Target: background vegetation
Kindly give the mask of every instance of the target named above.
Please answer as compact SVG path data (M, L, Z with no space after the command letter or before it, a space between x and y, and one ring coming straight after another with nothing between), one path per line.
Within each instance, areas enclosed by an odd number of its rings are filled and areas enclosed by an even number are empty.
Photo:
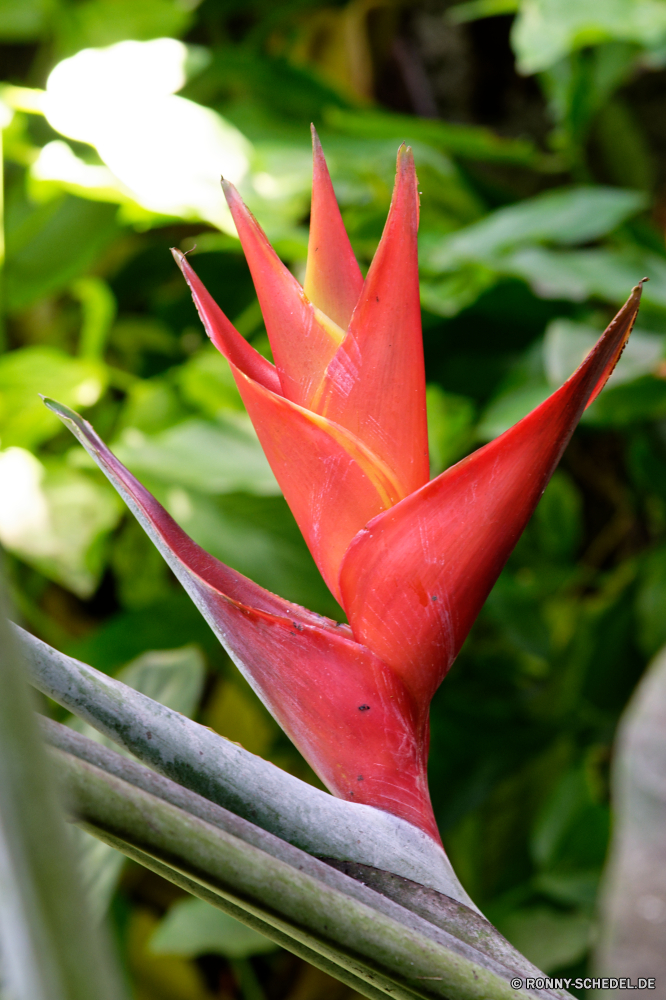
M269 348L247 269L215 181L222 169L234 178L281 254L298 275L304 266L309 198L309 121L319 128L352 241L364 267L372 257L388 209L396 147L404 139L414 146L422 194L422 286L433 474L522 417L568 376L639 278L649 276L637 329L610 386L585 416L540 506L432 707L431 789L445 845L467 890L509 939L544 970L581 975L594 937L596 891L609 836L608 770L616 721L648 660L666 641L666 255L662 230L666 213L666 3L661 0L477 0L451 7L445 0L270 3L265 0L0 0L6 258L2 284L3 340L0 362L0 539L8 552L14 603L25 626L56 647L119 677L307 780L317 780L250 691L114 493L36 396L43 392L79 408L199 543L270 590L332 616L342 615L319 576L260 451L223 359L208 345L168 247L197 247L194 265L229 316L260 351ZM108 914L136 1000L303 1000L351 997L351 991L81 834L79 850L99 918ZM52 68L86 48L161 38L186 41L126 48L64 64L43 92Z

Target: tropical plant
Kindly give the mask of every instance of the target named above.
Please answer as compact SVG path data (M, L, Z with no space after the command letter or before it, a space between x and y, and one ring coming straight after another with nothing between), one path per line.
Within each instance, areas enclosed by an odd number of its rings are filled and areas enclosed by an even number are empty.
M2 292L8 351L0 358L0 529L13 599L23 624L55 648L86 661L174 711L198 720L311 784L319 781L256 698L102 476L36 396L41 391L86 414L116 454L203 549L283 598L337 622L345 618L307 551L249 421L226 361L207 342L167 253L176 244L254 349L272 359L258 304L216 179L221 168L260 220L281 258L306 289L310 168L304 133L310 119L319 124L345 224L363 273L374 255L391 197L390 161L403 138L414 147L422 192L420 244L430 465L433 478L519 421L563 385L639 277L646 274L640 320L605 392L588 408L549 486L430 709L430 788L435 820L465 891L511 942L541 968L574 979L582 975L598 919L595 897L609 832L608 764L615 725L646 662L664 644L664 499L663 412L664 257L659 199L660 1L616 4L611 15L599 5L517 4L511 40L525 81L509 71L507 5L466 4L447 17L422 6L354 3L332 8L205 4L189 12L167 0L132 5L89 0L82 5L5 2L0 11L7 86L3 87L7 256ZM95 914L108 914L134 989L142 999L206 1000L238 990L246 997L320 997L336 988L329 978L200 900L192 900L83 832L74 841ZM659 892L646 902L626 881L629 795L618 777L618 863L609 899L636 899L634 931L614 902L612 954L623 934L648 942L659 925ZM461 894L430 837L407 846L392 832L394 862L411 856L408 879L426 881L414 859L427 843L444 891ZM92 727L45 700L39 708L80 735L109 742ZM228 766L221 802L253 822ZM316 843L285 820L284 836L316 854ZM348 830L337 813L327 824L343 831L329 851L334 857ZM277 798L308 795L286 779ZM409 497L378 515L388 523ZM453 76L437 67L439 45Z

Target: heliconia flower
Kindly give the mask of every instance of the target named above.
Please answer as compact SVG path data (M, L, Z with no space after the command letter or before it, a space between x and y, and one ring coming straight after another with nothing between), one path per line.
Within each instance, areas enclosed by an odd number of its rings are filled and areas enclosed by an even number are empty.
M69 425L132 508L235 661L280 724L334 795L390 811L439 839L426 782L429 701L454 660L481 607L536 506L586 406L598 395L619 359L636 319L642 281L574 374L541 405L500 436L429 482L425 388L417 266L418 188L411 149L400 147L393 196L385 230L364 281L345 231L319 141L313 129L314 172L310 238L304 288L279 259L231 184L222 182L257 291L275 362L273 366L239 334L206 290L183 253L172 251L189 285L208 336L227 359L266 456L326 582L346 612L350 625L335 623L271 594L201 550L110 452L84 420L56 403L47 402Z

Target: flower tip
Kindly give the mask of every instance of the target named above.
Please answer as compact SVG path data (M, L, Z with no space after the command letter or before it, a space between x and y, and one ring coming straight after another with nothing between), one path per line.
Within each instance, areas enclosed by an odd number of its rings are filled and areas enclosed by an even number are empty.
M235 186L229 181L223 177L220 178L221 186L225 197L230 209L237 205L243 206L242 200Z
M412 147L403 141L398 150L397 157L397 170L408 171L414 167L414 159Z
M314 124L311 124L312 145L313 159L315 172L323 169L327 171L326 163L321 142Z
M86 426L86 423L80 415L65 405L43 394L39 394L46 407L58 416L61 420L75 424L77 427Z

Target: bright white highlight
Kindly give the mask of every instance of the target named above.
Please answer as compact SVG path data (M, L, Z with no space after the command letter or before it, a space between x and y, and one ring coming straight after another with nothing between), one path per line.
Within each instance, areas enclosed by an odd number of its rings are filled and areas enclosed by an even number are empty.
M160 214L206 221L226 231L235 233L219 184L221 174L237 184L248 171L251 146L241 133L212 110L174 94L185 84L188 48L178 40L165 38L147 42L125 41L104 49L86 49L58 64L49 76L42 109L51 126L64 136L93 145L118 183L111 185L109 176L96 175L100 186L126 191L145 209ZM93 187L92 168L72 154L69 158L51 142L42 153L33 171L36 178Z
M0 454L0 540L7 549L17 549L37 555L42 554L44 537L49 535L51 527L47 501L42 489L44 467L28 450L16 447L11 447Z

